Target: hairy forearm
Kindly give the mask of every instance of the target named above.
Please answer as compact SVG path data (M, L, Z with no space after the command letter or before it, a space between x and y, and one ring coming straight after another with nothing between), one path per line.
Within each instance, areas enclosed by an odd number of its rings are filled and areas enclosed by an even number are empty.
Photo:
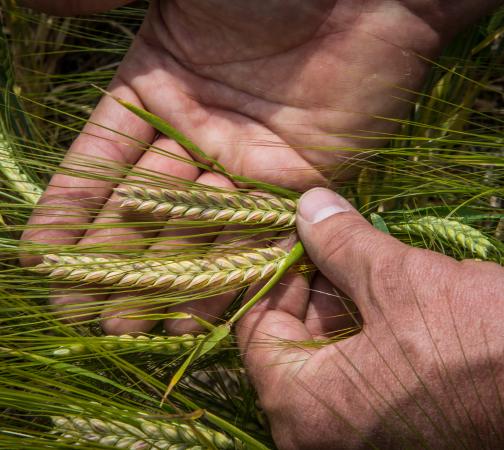
M91 14L106 11L129 3L133 0L22 0L22 4L35 10L55 15L66 16L70 16L82 14Z

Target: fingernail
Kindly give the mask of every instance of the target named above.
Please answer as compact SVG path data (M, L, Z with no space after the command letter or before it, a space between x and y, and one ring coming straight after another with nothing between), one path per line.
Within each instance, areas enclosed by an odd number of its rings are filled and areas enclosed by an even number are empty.
M342 197L329 189L319 188L314 188L303 195L300 200L298 208L298 215L308 223L315 224L320 222L336 214L349 211L353 209L350 203Z

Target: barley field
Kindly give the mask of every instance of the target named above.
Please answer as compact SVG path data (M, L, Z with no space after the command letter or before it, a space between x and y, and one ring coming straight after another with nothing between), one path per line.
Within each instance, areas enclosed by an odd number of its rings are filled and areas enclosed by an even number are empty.
M1 0L0 69L0 294L0 449L74 448L174 449L274 449L267 421L244 369L234 333L235 323L275 285L289 269L311 276L315 270L295 235L296 208L300 193L229 173L166 121L119 98L118 103L199 157L197 165L244 187L233 189L207 186L154 171L117 166L103 158L80 158L60 167L64 154L86 122L128 48L143 18L147 2L140 1L110 12L86 17L60 18L36 13L20 6L16 0ZM407 119L397 120L401 128L382 146L383 136L366 136L380 144L350 162L356 176L336 188L377 228L413 246L435 250L460 260L467 257L504 263L504 13L502 9L459 36L433 64L430 75ZM115 239L81 245L61 243L37 244L21 239L22 233L37 231L28 222L30 215L49 211L39 199L54 172L114 183L116 203L108 212L114 221L47 225L56 232L106 232ZM101 326L103 318L126 319L139 324L137 333L113 335ZM227 306L210 317L198 316L185 307L217 297ZM171 336L161 324L189 321L195 321L201 331ZM302 343L309 347L325 346L359 331L359 323L324 340ZM78 299L56 308L51 300L57 296ZM82 214L81 208L68 203L65 213L70 217ZM149 147L150 152L178 159L165 148ZM128 137L116 132L115 139L123 145L133 145ZM90 201L86 213L94 217L99 212ZM250 293L250 285L262 281L261 288Z

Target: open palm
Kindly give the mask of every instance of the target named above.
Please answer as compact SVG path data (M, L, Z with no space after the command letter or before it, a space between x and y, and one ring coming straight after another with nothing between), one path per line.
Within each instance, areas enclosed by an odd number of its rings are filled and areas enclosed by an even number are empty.
M407 111L410 92L420 86L428 65L420 56L432 58L456 29L448 29L448 22L462 26L464 17L472 18L496 1L474 6L471 1L421 2L414 1L342 0L238 1L214 0L155 1L151 4L143 24L108 90L115 95L143 107L167 120L232 172L302 191L343 178L357 155L345 149L380 145L380 140L368 138L393 131L394 122L386 119L399 117ZM144 230L99 227L84 232L69 225L91 222L105 224L124 220L115 213L116 205L111 182L59 173L55 175L41 201L44 207L31 218L30 224L38 226L25 232L24 239L49 244L88 244L131 240L131 249L143 250L137 240L145 236ZM103 98L88 123L69 151L62 166L82 172L85 168L75 163L78 155L113 160L109 173L119 175L114 169L133 164L136 168L209 184L229 187L228 182L208 173L203 174L194 166L142 147L120 143L114 130L184 158L194 157L166 137L158 137L150 127L108 98ZM133 325L121 319L109 323L109 332L125 332L137 326L143 332L151 326L136 321ZM81 301L74 291L56 296L55 303L67 304ZM71 2L76 11L84 10L94 2ZM64 3L52 2L52 7L65 13ZM102 208L98 215L91 216L90 209ZM25 264L33 264L34 260L26 257ZM222 309L222 305L214 308L213 315ZM47 225L58 225L58 229L48 229Z

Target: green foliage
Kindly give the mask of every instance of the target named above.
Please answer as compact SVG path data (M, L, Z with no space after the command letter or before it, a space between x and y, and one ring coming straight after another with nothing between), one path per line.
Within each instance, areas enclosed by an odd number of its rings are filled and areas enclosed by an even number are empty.
M149 422L158 427L181 427L191 434L191 445L220 448L213 435L238 448L271 448L273 443L255 402L255 395L247 380L229 327L261 297L254 297L241 308L242 290L234 291L238 298L208 335L220 338L213 340L200 336L184 347L181 338L168 338L159 327L143 338L111 338L104 335L96 314L106 308L114 313L120 305L104 295L112 293L89 284L63 286L83 301L60 311L49 305L53 290L44 277L19 267L18 255L75 254L75 245L49 244L20 246L19 239L33 210L43 212L43 206L32 206L54 172L117 182L125 175L137 177L140 187L198 189L197 185L153 171L141 171L128 166L111 175L109 161L84 158L67 167L58 168L65 151L88 118L101 93L92 86L106 87L143 17L144 3L88 18L52 18L19 8L13 1L3 0L3 30L0 39L1 74L0 157L4 162L0 179L0 355L3 363L0 372L0 447L13 449L68 448L77 440L82 448L114 448L113 437L99 444L62 431L63 422L78 417L96 432L100 423L120 422L122 432ZM409 118L400 121L401 128L386 147L374 149L373 157L362 163L358 177L340 189L381 231L390 231L409 244L431 248L456 257L476 256L497 259L502 252L504 180L502 93L504 14L498 13L456 40L436 64ZM122 222L105 225L120 234L125 226L154 231L133 243L139 248L161 242L154 232L164 228L176 233L173 242L170 258L199 258L226 245L249 251L251 243L242 239L258 234L256 228L219 230L210 225L182 219L166 227L150 217L125 218ZM205 293L193 291L170 295L160 291L140 289L119 300L131 320L150 319L187 320L187 316L170 316L159 308L206 300ZM113 246L105 242L79 248L87 254L138 258L143 254L124 242ZM225 170L204 157L204 149L194 148L175 130L169 131L164 130L199 156L197 165L224 174ZM303 255L298 244L266 290ZM294 199L296 194L262 183L251 183L255 187ZM187 239L219 236L220 243L194 244ZM104 226L98 223L72 226L77 230L98 230ZM255 246L278 239L261 235ZM277 231L273 225L263 225L259 232ZM165 402L161 402L169 384L171 393ZM155 257L166 258L166 250L160 249ZM168 351L168 339L178 344ZM235 181L252 181L225 174ZM169 154L164 148L150 151ZM71 314L75 322L63 321ZM300 270L312 270L307 266L298 266ZM87 176L77 168L86 168Z

